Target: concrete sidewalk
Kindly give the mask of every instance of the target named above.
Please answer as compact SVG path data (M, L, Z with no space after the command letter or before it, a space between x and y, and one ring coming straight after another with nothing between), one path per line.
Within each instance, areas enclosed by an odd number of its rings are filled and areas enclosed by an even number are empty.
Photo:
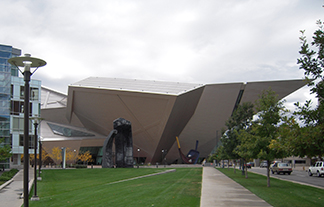
M23 170L20 170L13 178L13 179L9 181L6 185L1 185L0 194L0 206L17 207L19 207L23 205L24 198L20 198L23 192ZM29 191L31 187L34 179L34 169L30 167L29 170Z
M237 206L264 207L268 207L272 205L270 205L245 188L228 177L213 167L203 167L202 186L201 198L200 207L207 207L226 206L233 207Z

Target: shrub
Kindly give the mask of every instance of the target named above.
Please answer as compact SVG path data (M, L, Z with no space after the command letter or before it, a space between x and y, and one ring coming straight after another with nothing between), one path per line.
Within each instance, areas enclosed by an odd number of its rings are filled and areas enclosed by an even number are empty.
M1 180L2 178L3 177L8 177L9 179L8 180L12 178L19 170L15 169L11 169L10 171L7 171L3 173L0 177Z
M3 176L0 176L0 181L7 181L11 179L11 177L5 176L1 175Z
M75 168L87 168L87 165L76 165Z

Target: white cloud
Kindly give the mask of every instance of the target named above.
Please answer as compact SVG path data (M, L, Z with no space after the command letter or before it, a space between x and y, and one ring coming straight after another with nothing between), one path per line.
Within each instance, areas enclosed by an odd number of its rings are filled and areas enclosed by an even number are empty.
M145 79L203 83L260 81L266 80L294 79L303 77L303 73L296 64L300 45L299 38L299 30L306 29L306 36L311 37L316 27L315 21L321 18L324 10L321 3L317 1L289 0L285 1L275 0L271 1L259 0L225 0L219 1L207 0L203 1L189 0L122 1L111 1L97 0L91 1L81 0L77 1L67 0L1 0L0 5L2 11L0 15L0 27L2 31L0 38L0 43L10 45L22 49L24 53L29 53L47 61L47 66L38 70L34 77L42 80L44 85L66 93L67 85L91 76ZM301 93L293 99L306 100L306 94Z

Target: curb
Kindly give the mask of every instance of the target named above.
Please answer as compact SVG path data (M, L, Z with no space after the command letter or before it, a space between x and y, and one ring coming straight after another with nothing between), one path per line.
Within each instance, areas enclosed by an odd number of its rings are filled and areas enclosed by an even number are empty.
M13 180L13 178L12 178L0 186L0 190L1 190L10 184Z
M277 179L290 182L302 185L313 187L320 189L324 189L324 187L312 185L313 184L301 183L303 182L294 181L283 178L273 177L270 175L270 179L271 178ZM258 174L266 177L268 176L257 172L254 172L250 171L250 173L253 173Z
M28 193L30 196L30 192L34 183L34 178L30 179L30 180L28 184ZM22 193L19 198L22 199L24 198L24 193Z

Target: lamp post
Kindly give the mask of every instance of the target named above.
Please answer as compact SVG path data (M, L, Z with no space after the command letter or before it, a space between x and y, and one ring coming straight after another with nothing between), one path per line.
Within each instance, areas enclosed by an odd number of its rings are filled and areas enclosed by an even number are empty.
M38 177L37 179L39 180L42 180L41 176L41 172L42 160L42 145L41 138L39 138L39 169L38 174L39 172Z
M137 167L138 169L139 167L139 155L140 149L138 148L137 150L138 154Z
M162 149L162 155L161 164L163 164L163 160L164 152L166 150Z
M29 86L30 78L35 71L40 67L47 65L45 61L37 58L33 58L30 54L25 54L25 56L18 57L14 57L9 59L8 62L9 63L17 67L22 74L23 74L25 83L24 92L24 177L23 181L24 203L24 207L28 207L29 204L28 197L29 199L28 186L29 162L28 164L29 156L28 152L29 150L29 96ZM24 71L20 71L19 67L24 67ZM36 68L32 73L30 70L31 68Z
M41 118L37 117L32 118L34 121L34 152L34 158L35 162L34 169L34 194L31 199L31 200L36 201L34 200L39 200L39 197L37 195L37 140L38 138L37 133L37 129L40 122Z
M165 149L162 149L162 159L161 163L164 163L164 167L166 167L166 159L165 155L167 154L167 149L163 150Z

